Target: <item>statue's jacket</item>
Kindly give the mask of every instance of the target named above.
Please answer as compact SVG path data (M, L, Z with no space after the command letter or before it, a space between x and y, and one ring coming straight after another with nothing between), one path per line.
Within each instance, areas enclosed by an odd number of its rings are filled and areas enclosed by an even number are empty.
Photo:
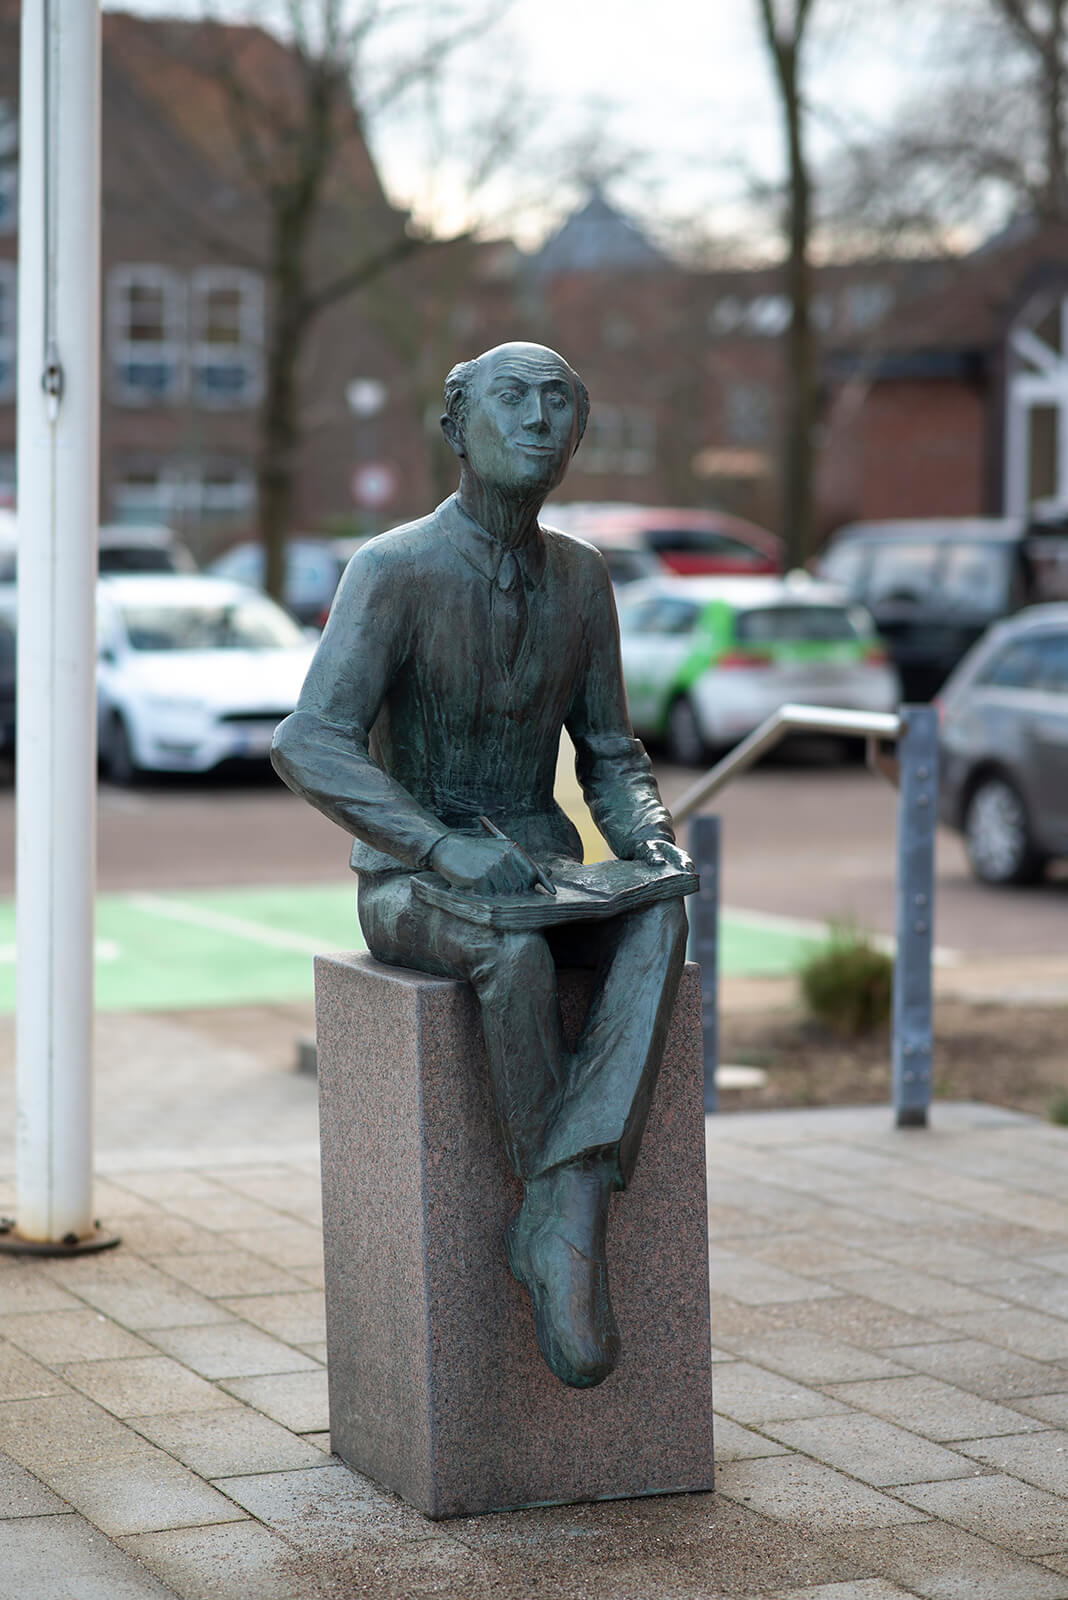
M538 858L582 858L579 834L552 797L560 733L565 726L575 746L577 775L597 826L617 855L626 857L637 840L674 837L644 750L630 728L621 673L617 623L608 572L599 553L584 542L544 526L516 552L524 589L527 627L511 667L493 629L493 592L505 547L468 516L453 496L428 516L367 542L346 569L296 709L276 730L271 756L283 780L355 837L350 864L361 874L425 868L433 845L450 829L477 829L482 813Z

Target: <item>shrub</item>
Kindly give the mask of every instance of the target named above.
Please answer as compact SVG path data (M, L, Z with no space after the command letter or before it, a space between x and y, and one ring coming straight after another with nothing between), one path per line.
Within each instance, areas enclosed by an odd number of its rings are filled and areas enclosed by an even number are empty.
M842 1035L854 1036L871 1031L886 1022L890 1015L894 959L875 947L869 936L847 925L832 925L831 935L827 943L804 962L798 973L802 996L810 1013Z

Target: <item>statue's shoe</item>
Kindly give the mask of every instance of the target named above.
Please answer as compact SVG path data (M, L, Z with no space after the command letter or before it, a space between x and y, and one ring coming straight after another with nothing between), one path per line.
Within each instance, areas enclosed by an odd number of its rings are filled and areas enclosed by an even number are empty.
M505 1237L506 1251L513 1276L527 1288L531 1298L537 1342L547 1365L562 1382L576 1388L590 1388L602 1382L613 1370L620 1354L620 1339L609 1296L607 1269L603 1253L593 1256L584 1253L545 1220L527 1225L522 1208L507 1226Z

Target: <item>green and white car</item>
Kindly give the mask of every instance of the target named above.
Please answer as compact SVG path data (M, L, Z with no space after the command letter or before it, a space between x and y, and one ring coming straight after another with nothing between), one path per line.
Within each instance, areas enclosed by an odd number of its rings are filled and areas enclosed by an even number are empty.
M788 701L886 713L897 707L899 682L866 609L848 602L841 589L798 574L785 578L657 578L628 586L618 602L624 675L633 727L642 738L663 741L670 758L682 764L701 765L710 749L730 747Z

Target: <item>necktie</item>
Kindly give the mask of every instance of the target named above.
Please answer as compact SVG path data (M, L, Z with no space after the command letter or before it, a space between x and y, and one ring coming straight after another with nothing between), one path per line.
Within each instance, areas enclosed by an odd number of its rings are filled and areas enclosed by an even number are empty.
M519 563L512 551L506 551L501 560L492 592L492 612L495 643L509 671L514 670L526 625L527 615L526 597Z

